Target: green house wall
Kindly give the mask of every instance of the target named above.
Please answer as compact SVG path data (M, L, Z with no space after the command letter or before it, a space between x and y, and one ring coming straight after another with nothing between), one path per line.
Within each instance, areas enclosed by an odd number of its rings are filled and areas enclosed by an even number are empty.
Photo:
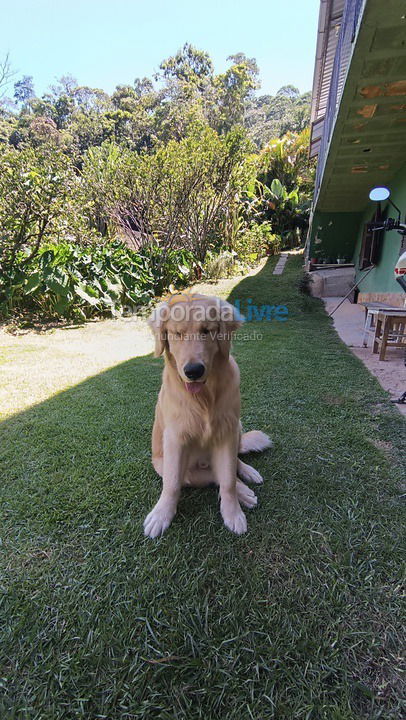
M362 213L354 212L323 212L317 211L313 214L310 239L310 257L319 257L335 263L338 257L344 258L350 261L353 255L355 242L358 232Z
M362 280L367 271L360 271L359 266L359 258L361 247L364 224L369 221L376 207L375 203L370 202L362 216L361 222L358 230L353 259L356 271L356 281L360 283L360 291L364 293L404 293L394 278L394 268L399 256L401 244L401 236L395 231L386 232L383 239L382 248L379 264ZM400 208L403 221L406 213L406 164L388 185L391 192L391 200ZM397 217L397 211L388 203L388 216Z
M354 263L356 280L362 293L394 293L405 294L394 278L394 267L399 257L401 245L401 236L395 231L389 231L384 234L380 259L376 267L366 276L367 271L360 270L360 255L364 226L366 222L370 221L376 209L376 204L368 200L364 212L327 212L315 211L312 218L309 239L309 258L322 258L334 262L339 257L343 257ZM391 192L391 199L400 209L404 221L406 210L406 163L388 185ZM397 217L397 211L388 202L387 215L393 217Z

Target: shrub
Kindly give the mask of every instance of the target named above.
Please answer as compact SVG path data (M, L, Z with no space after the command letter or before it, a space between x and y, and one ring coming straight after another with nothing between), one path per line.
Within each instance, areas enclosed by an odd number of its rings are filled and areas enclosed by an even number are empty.
M201 274L202 268L200 264L196 262L192 252L182 248L178 249L175 248L167 250L155 244L143 249L148 257L153 278L154 290L155 294L160 295L172 284L178 287L182 287L189 281Z
M253 224L247 229L239 235L234 243L234 249L241 260L249 264L255 264L255 262L266 255L273 255L279 252L281 244L280 237L272 233L272 225L268 222L264 222L260 224Z
M81 248L70 243L65 242L58 244L49 244L43 247L36 258L27 266L20 267L6 288L3 288L3 313L6 308L9 312L16 307L39 312L48 316L76 317L87 318L95 315L119 313L125 304L143 304L149 301L153 293L153 277L146 258L131 252L120 244L114 244L105 246L95 245L90 248Z
M236 275L242 271L243 267L238 260L236 252L232 251L225 251L218 253L208 251L206 255L206 259L203 267L203 271L206 276L212 280L216 280L220 278L230 277Z
M0 272L11 274L18 257L20 267L28 264L38 253L42 245L60 232L70 218L69 199L73 193L75 177L69 161L57 148L24 148L20 152L10 147L0 154Z
M160 294L172 284L178 287L184 286L192 277L197 269L192 254L185 250L174 250L164 254L159 246L153 246L142 252L133 251L120 241L103 245L97 244L84 248L69 242L45 245L28 265L16 265L12 271L0 279L0 312L4 317L16 309L37 312L48 317L80 318L85 319L94 316L109 315L116 316L129 307L133 310L149 304L154 295Z
M298 286L299 292L307 296L311 296L311 288L313 281L312 275L304 270L298 280Z
M133 239L134 245L143 246L150 244L151 239L167 250L181 247L191 251L198 262L204 262L206 253L216 239L224 240L223 228L229 209L243 192L253 172L252 163L247 160L248 143L244 131L237 128L223 137L207 126L200 124L192 128L188 136L179 141L172 140L150 155L140 155L133 161L129 181L131 190L130 197L123 195L112 214L113 221L124 230L126 236Z
M78 190L90 226L94 228L104 236L114 236L114 229L111 217L119 203L124 203L131 195L133 169L136 163L136 156L125 148L111 142L105 142L99 147L90 147L84 156L81 172L81 180Z

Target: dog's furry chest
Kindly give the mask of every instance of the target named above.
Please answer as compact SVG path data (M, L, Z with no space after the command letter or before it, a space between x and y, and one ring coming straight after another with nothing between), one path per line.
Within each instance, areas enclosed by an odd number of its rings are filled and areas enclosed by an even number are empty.
M229 436L234 431L238 431L238 424L239 418L237 419L235 413L225 411L220 413L212 408L205 408L199 407L195 409L191 408L187 408L182 414L182 436L185 443L192 443L196 446L203 448L217 444L225 436Z
M158 412L159 424L164 432L168 427L172 427L182 445L194 445L204 451L220 443L225 439L239 434L240 420L240 401L238 368L232 358L226 368L222 380L209 380L198 394L192 394L186 391L180 382L174 382L170 367L165 368L163 381L158 402Z

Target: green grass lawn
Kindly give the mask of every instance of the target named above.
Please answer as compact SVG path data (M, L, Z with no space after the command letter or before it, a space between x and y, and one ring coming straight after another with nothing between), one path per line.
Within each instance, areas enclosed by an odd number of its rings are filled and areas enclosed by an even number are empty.
M160 494L160 482L150 464L150 433L163 362L148 355L124 362L4 421L0 427L2 546L0 641L0 716L2 720L116 719L289 720L296 719L344 720L401 718L401 653L402 497L404 491L405 422L388 401L388 396L338 338L320 302L297 292L301 258L289 259L283 276L272 277L273 260L257 275L235 282L230 299L289 306L288 321L251 323L245 328L263 333L262 341L236 341L234 353L241 367L244 428L268 431L275 443L273 451L251 459L266 481L258 490L259 506L248 514L249 533L236 538L222 525L215 489L184 491L176 519L162 539L154 542L142 536L142 521Z

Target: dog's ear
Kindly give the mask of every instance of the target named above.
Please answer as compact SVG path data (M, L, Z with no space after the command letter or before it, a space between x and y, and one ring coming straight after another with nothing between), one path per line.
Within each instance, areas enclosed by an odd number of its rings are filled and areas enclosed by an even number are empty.
M147 321L154 335L155 341L155 349L154 353L155 357L162 355L164 351L168 346L166 327L166 321L169 314L169 307L167 303L163 302L156 306Z
M242 325L245 319L240 313L235 306L221 299L220 304L220 319L218 339L221 354L225 357L229 356L233 332Z

